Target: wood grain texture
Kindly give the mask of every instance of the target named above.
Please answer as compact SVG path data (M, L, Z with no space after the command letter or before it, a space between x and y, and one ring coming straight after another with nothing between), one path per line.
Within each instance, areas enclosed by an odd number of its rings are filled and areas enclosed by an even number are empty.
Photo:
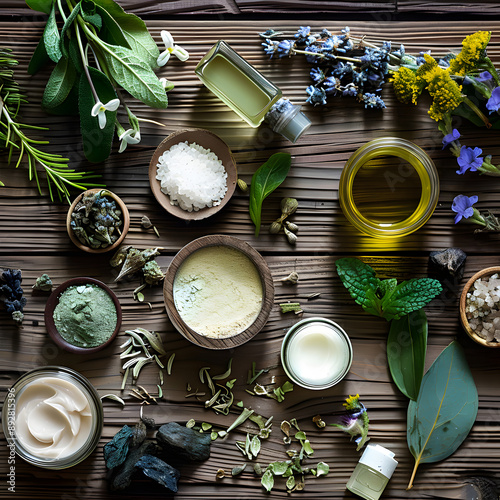
M499 477L500 396L498 350L482 348L466 337L459 324L458 299L462 285L479 269L499 264L499 234L474 234L467 224L454 225L450 205L455 194L479 194L478 209L500 213L499 180L474 175L457 176L455 159L441 149L440 136L424 110L397 104L389 84L383 89L387 110L371 113L350 100L334 100L324 109L306 107L305 112L314 121L309 133L294 146L264 128L252 130L204 88L193 72L197 62L219 38L223 38L275 83L295 102L304 102L309 68L300 58L268 61L263 55L257 33L271 26L295 31L299 21L198 21L176 20L166 11L147 24L158 42L161 29L169 28L178 43L191 52L187 64L173 60L160 73L176 83L167 110L152 110L133 100L131 106L138 115L164 123L164 128L145 123L142 143L120 155L115 150L104 165L89 165L82 157L77 119L48 116L40 111L40 103L49 68L32 77L26 74L26 67L44 26L38 20L0 23L1 43L14 49L21 63L16 73L31 102L21 112L29 124L50 126L48 150L69 155L75 169L94 169L129 208L132 223L124 243L144 248L163 246L158 262L165 271L177 251L191 240L207 234L226 234L241 238L263 254L275 279L275 302L266 327L246 345L229 351L208 351L193 345L176 332L166 315L161 285L143 291L152 308L133 301L132 293L139 283L135 278L117 283L107 255L90 255L77 250L67 236L65 225L67 205L50 203L28 182L26 168L7 167L5 155L0 160L0 179L7 184L0 191L0 267L22 268L28 302L23 330L19 330L0 312L0 401L17 376L32 368L49 364L70 366L88 377L100 393L120 393L120 349L123 333L108 349L84 358L60 351L48 338L43 320L46 296L30 293L35 279L46 271L57 285L72 277L87 275L107 283L118 296L123 310L122 331L142 326L160 333L169 353L176 353L172 375L166 379L164 402L143 410L159 423L195 418L225 429L235 416L222 417L204 408L204 399L186 398L186 385L206 392L197 375L202 366L212 366L212 373L224 373L230 356L234 357L235 398L265 416L274 415L275 427L259 458L260 464L286 458L278 423L296 417L316 450L311 465L321 460L330 464L332 472L326 477L308 479L300 498L351 498L344 487L360 456L346 436L332 428L316 430L310 418L340 410L345 397L359 392L370 413L372 441L392 449L400 463L384 495L391 499L443 497L466 476L483 474ZM383 276L403 279L426 276L428 251L458 245L469 254L463 281L449 284L445 293L426 308L429 321L427 367L457 335L464 346L480 394L478 419L465 443L447 461L420 467L414 490L405 492L413 463L406 444L406 400L391 381L385 354L388 325L384 320L368 316L353 302L333 270L336 257L359 255ZM165 136L179 128L204 127L218 134L232 149L241 178L249 182L254 171L275 151L289 151L293 158L291 172L284 184L264 202L263 221L266 226L278 216L281 197L297 197L300 208L292 218L300 227L298 244L292 249L283 237L269 235L264 227L256 240L248 213L248 198L238 190L225 208L208 220L186 224L167 214L155 200L149 187L148 166L153 151ZM355 232L343 217L338 202L338 182L344 162L363 143L386 134L409 138L427 151L436 163L441 178L441 195L435 214L421 230L403 239L382 243ZM286 380L278 362L283 333L298 320L294 315L282 315L277 304L291 300L301 302L305 317L323 316L338 322L351 337L355 358L350 372L341 384L319 393L297 387L281 404L245 393L247 372L254 360L259 368L275 366L261 381L282 384ZM107 491L102 448L123 424L137 421L140 403L129 395L129 386L123 394L128 404L124 408L111 401L105 401L105 428L99 447L91 457L72 469L51 473L16 460L16 496L21 499L84 499L101 500L118 498ZM230 499L289 498L280 482L271 496L265 494L253 472L216 482L217 468L230 469L244 461L233 442L255 428L249 424L213 444L211 459L201 464L181 466L179 499ZM500 21L401 23L349 22L353 33L404 44L413 54L429 48L438 55L459 47L463 37L479 28L494 30L489 55L497 65L500 61ZM499 159L498 133L460 125L467 144L478 146ZM154 390L158 373L149 366L142 371L138 382ZM165 498L162 492L144 491L144 484L122 498ZM5 479L8 468L8 450L3 439L0 443L0 475ZM160 232L160 238L140 227L141 215L148 215ZM292 286L277 281L295 270L299 274L299 284ZM135 2L137 8L174 6L182 3ZM0 498L11 498L5 481L0 484ZM1 8L20 8L21 2L5 1ZM337 31L343 24L330 20L327 27ZM316 300L306 299L314 292L322 293ZM245 2L220 3L234 7Z

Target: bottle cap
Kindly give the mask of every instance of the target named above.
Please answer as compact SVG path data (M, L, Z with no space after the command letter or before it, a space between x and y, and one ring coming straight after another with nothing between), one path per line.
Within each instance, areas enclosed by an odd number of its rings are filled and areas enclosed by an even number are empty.
M359 461L358 462L378 471L386 477L390 479L396 468L399 463L393 458L395 454L389 450L379 445L367 445L367 446Z
M298 105L293 105L287 98L281 98L275 103L265 117L265 119L270 125L272 129L294 143L298 140L303 133L310 127L311 123L309 119L300 111L301 107Z

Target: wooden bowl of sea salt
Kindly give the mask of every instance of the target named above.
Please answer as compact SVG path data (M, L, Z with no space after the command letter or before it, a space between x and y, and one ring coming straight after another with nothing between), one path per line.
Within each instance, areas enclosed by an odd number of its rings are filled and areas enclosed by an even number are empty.
M234 192L237 181L237 169L231 151L224 141L212 132L202 129L179 130L171 134L159 144L152 157L149 168L149 178L152 191L157 201L167 212L179 218L187 221L204 219L213 215L219 211L227 204Z
M497 348L500 347L500 266L494 266L482 270L473 275L468 281L464 287L460 299L460 318L462 326L471 339L480 344L487 347Z
M234 237L223 235L209 235L197 239L189 243L180 250L173 259L167 271L164 283L164 297L167 313L174 327L188 340L199 346L210 349L229 349L244 344L260 332L267 322L274 300L274 288L272 276L265 260L254 248L244 241Z

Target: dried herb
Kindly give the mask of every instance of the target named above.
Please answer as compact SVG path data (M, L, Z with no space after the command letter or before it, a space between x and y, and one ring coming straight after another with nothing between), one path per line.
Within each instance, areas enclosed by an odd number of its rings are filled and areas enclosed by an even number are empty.
M295 312L296 314L299 313L303 312L301 308L301 307L300 303L296 302L292 303L293 302L286 302L288 303L283 303L279 304L282 313Z
M124 406L125 406L125 403L123 399L118 396L114 394L105 394L100 397L101 400L105 399L105 398L118 402Z
M147 263L157 256L163 248L161 247L151 248L143 250L139 250L129 246L126 253L120 248L110 261L111 265L116 264L116 266L120 265L122 261L123 264L119 274L115 279L115 282L119 281L126 276L134 274L143 269Z
M36 279L35 283L32 288L35 290L43 292L50 292L52 289L53 285L52 281L48 275L44 273L39 277Z
M270 388L269 386L265 386L258 384L255 385L254 390L254 394L258 396L266 396L274 399L279 402L282 402L285 398L285 394L289 392L293 391L293 385L290 381L286 381L281 387L275 388Z
M299 281L299 277L298 273L294 272L291 272L288 276L279 280L281 282L293 284L295 284Z

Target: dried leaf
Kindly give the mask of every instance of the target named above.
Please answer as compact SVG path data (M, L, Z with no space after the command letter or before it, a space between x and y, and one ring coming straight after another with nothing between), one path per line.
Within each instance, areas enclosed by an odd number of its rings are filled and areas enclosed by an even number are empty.
M225 379L229 377L231 373L232 358L230 358L228 363L228 367L226 371L222 374L213 376L212 379L215 380L221 380Z
M219 434L215 431L212 431L210 437L211 435L211 440L213 441L217 439L218 435Z
M251 443L250 436L247 432L245 443L245 452L248 457L251 461L252 458L252 455L250 447Z
M175 356L175 353L173 353L169 358L167 364L167 374L170 375L171 375L172 371L172 367Z
M317 465L317 474L316 474L319 478L319 476L328 474L329 470L329 465L324 462L319 462Z
M161 355L165 355L167 354L164 347L162 340L159 334L155 332L151 332L145 329L141 328L135 328L135 332L143 335L147 340L152 347Z
M268 492L271 491L274 485L274 476L270 469L266 470L261 479L261 483L262 485Z
M232 476L236 476L240 474L246 469L247 463L245 463L240 466L237 466L232 469Z
M260 463L255 463L253 464L254 472L258 475L262 475L262 469Z
M292 490L294 488L295 484L295 479L293 475L289 477L288 478L286 482L286 487L288 490Z
M112 400L121 403L124 407L125 405L125 401L121 398L118 396L114 394L105 394L100 397L101 401L105 398L110 399Z
M153 355L155 356L153 356L156 362L161 369L164 369L165 367L156 354Z
M161 399L163 396L163 391L160 385L157 385L158 389L158 397Z
M134 365L132 375L133 375L133 379L137 379L139 375L140 371L143 367L145 365L152 362L152 358L142 358Z
M289 437L291 428L291 424L287 421L286 420L282 422L280 427L283 433L288 437Z
M206 431L212 428L212 424L204 422L202 422L201 427L203 431Z
M228 428L226 431L228 433L232 430L240 425L246 421L254 412L254 410L250 410L250 409L245 408L242 412Z
M250 451L254 458L256 458L261 448L261 442L258 436L254 435L251 441L250 446Z

